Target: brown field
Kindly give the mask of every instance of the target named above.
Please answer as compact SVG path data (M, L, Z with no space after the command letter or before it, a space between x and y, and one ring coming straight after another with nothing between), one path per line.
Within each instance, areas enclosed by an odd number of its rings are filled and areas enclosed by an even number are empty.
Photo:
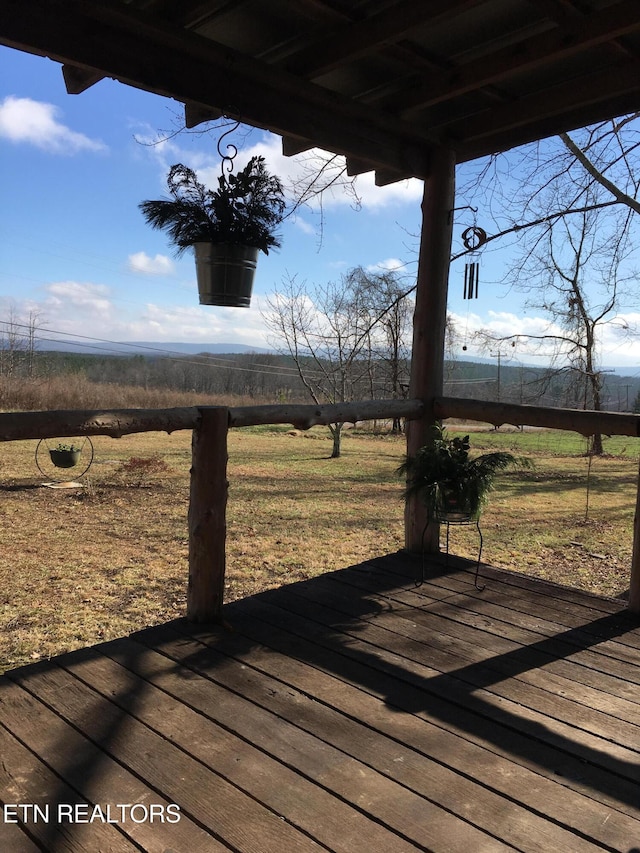
M8 668L183 615L186 601L188 475L190 464L190 432L169 435L153 433L118 439L95 437L95 459L82 488L54 489L44 487L34 459L36 441L3 444L0 502L2 560L0 567L0 668ZM274 428L230 432L227 598L231 599L349 565L402 547L402 487L394 472L405 450L402 438L348 433L340 460L329 459L331 444L324 429L301 433ZM588 516L585 520L587 461L578 454L565 457L534 450L535 470L504 474L482 520L486 562L609 595L621 595L627 590L638 457L611 456L593 461ZM452 530L451 552L472 558L478 551L474 529ZM140 470L131 458L160 458L159 472ZM475 435L474 446L482 447L482 435Z

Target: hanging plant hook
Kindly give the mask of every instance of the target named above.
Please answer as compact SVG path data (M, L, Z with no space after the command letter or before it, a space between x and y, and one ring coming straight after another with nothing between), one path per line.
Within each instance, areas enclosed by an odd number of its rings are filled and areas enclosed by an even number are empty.
M219 138L217 142L217 149L218 153L221 158L221 172L224 179L226 173L232 173L234 166L234 160L238 153L237 147L232 143L227 143L225 154L222 149L222 142L225 137L235 132L241 124L240 120L235 120L234 124L223 133Z
M459 210L464 210L468 209L472 211L474 215L474 220L476 215L478 212L478 208L474 207L470 205L465 205L461 206L455 207L449 210L448 217L448 222L451 223L454 213Z

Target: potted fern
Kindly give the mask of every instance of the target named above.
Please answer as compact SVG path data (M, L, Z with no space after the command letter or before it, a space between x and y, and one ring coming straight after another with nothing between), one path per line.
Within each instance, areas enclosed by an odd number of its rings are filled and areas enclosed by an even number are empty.
M530 460L515 457L511 453L499 451L471 457L469 436L449 438L440 425L434 425L430 441L416 452L415 456L406 458L397 472L407 476L406 496L417 496L425 504L429 519L440 521L459 522L477 520L485 504L498 472L513 466L530 467Z
M249 307L258 254L280 246L276 230L284 217L285 207L284 193L280 180L266 171L264 157L257 156L250 159L246 167L237 173L221 174L213 191L197 180L196 172L182 164L172 165L166 180L171 199L147 200L139 205L147 224L168 234L179 255L189 247L194 245L200 304L238 307Z

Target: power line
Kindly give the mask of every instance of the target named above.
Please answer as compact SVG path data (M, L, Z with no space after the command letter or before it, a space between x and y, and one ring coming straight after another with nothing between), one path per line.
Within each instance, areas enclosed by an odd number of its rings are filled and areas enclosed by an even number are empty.
M298 376L297 368L293 367L263 364L259 362L253 366L245 367L238 365L233 361L206 353L198 360L192 360L178 351L145 345L125 342L120 342L40 327L33 337L34 341L43 342L60 343L71 346L84 346L91 349L116 355L123 355L132 354L115 348L125 346L130 349L137 349L159 354L176 363L198 366L222 366L230 370L288 377L294 377ZM20 328L32 330L28 324L4 321L5 326L9 326L13 329ZM62 336L63 339L46 337L39 334L40 331ZM18 333L24 339L30 338L32 334ZM103 347L96 344L110 344L110 347ZM80 343L89 341L94 343ZM63 338L72 338L70 341Z

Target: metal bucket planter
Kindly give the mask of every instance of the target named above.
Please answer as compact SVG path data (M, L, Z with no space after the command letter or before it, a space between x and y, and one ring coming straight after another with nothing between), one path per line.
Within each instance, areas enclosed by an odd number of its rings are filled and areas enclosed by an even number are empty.
M233 307L249 307L259 251L259 248L228 244L214 244L200 242L194 244L199 297L200 304Z
M50 449L49 453L51 461L56 468L69 469L75 467L78 463L80 459L81 451L80 449Z
M441 485L439 491L436 512L436 519L441 522L459 524L468 523L476 518L479 514L477 508L470 506L468 498L465 495L461 495L455 488L448 488Z

